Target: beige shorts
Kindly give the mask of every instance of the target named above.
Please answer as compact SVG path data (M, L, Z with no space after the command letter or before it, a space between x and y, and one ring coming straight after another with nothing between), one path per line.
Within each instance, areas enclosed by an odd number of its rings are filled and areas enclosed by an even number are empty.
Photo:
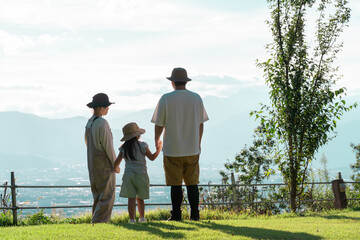
M195 185L199 183L199 155L193 155L195 156L175 157L164 156L164 165L166 185L173 186L182 185L182 181L183 179L186 185Z
M149 178L147 174L141 173L125 172L122 179L121 191L120 192L120 197L128 198L132 198L149 199Z

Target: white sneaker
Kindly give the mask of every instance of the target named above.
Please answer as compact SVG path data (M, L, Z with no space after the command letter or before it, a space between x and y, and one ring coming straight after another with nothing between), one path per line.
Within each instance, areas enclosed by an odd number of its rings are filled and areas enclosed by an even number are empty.
M134 224L132 223L136 223L137 222L133 219L131 219L130 218L129 223Z
M147 221L144 217L140 217L142 218L139 218L138 222L141 223L146 223Z

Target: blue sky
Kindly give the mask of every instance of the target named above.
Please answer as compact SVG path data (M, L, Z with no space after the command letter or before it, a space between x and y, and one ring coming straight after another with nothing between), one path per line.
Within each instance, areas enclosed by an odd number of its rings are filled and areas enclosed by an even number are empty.
M265 22L269 17L269 11L265 0L246 1L242 0L223 1L211 0L110 0L106 1L86 0L23 0L0 0L0 111L18 111L36 114L44 117L59 118L81 115L86 117L91 113L85 106L96 92L106 92L116 104L111 107L113 111L122 112L139 110L154 107L162 93L171 90L170 83L164 78L170 75L172 68L180 66L185 67L194 81L189 84L189 89L199 92L203 97L210 96L226 97L244 85L263 85L261 70L256 68L255 59L265 59L266 55L264 46L272 40ZM350 95L360 95L360 83L357 79L358 73L360 50L358 45L360 28L360 2L352 0L350 4L352 15L350 26L343 33L344 48L338 57L336 64L341 66L340 74L345 75L338 85L347 87ZM234 81L240 83L235 87Z

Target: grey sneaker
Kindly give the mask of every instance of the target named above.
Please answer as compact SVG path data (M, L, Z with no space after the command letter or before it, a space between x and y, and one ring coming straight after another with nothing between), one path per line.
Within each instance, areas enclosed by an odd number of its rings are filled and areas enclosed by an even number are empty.
M131 219L130 218L129 223L133 224L137 222L133 219Z
M138 222L141 223L146 223L147 221L144 217L140 217L142 218L139 218Z

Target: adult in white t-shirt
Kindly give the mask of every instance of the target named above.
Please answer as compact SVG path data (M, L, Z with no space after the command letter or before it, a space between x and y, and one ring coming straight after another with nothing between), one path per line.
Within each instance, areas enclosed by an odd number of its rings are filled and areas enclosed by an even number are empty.
M171 77L167 78L171 81L174 91L163 95L159 101L154 113L151 122L155 123L155 144L157 147L164 129L163 144L164 165L166 185L171 186L171 194L172 208L170 220L181 221L181 206L183 195L181 186L183 179L186 185L191 211L190 220L199 220L199 212L198 208L199 202L199 192L198 188L199 178L199 157L201 150L201 141L203 133L203 123L209 119L200 96L196 93L186 89L187 82L192 80L187 75L186 69L181 68L174 68Z

